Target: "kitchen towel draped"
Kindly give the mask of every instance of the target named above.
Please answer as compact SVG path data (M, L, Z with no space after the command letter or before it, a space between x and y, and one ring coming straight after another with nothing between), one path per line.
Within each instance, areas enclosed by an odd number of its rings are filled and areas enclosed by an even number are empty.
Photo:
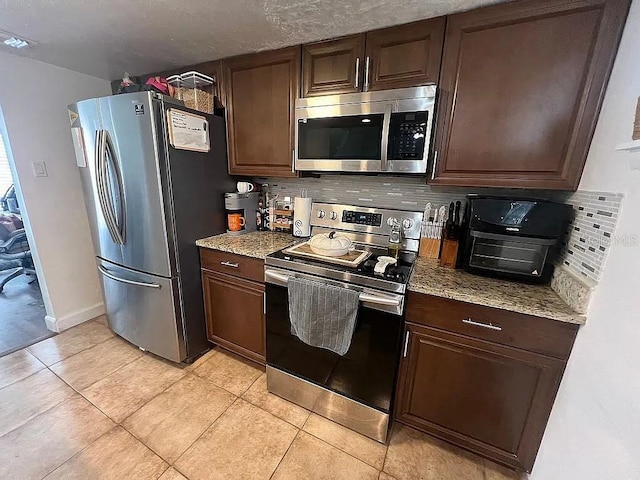
M341 355L346 354L350 347L355 326L359 303L359 292L344 288L299 278L290 278L288 282L288 291L289 313L292 331L300 340L311 346L327 349Z

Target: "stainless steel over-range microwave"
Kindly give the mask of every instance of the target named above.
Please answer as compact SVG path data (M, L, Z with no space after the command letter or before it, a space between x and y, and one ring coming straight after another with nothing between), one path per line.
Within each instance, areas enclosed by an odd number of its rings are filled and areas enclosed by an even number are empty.
M331 95L301 99L296 102L296 119L294 161L295 169L299 171L416 173L426 173L435 105L436 85L428 85L419 87L339 95Z

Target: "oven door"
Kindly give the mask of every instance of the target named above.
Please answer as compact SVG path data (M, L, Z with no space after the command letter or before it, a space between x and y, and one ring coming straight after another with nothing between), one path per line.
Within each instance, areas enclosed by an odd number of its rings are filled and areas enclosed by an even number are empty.
M495 234L485 232L471 231L470 235L472 242L468 263L471 268L518 275L523 277L540 278L543 274L550 250L557 241L553 239L543 239Z
M289 316L287 278L291 276L306 278L317 281L334 283L348 288L355 287L313 276L267 267L265 271L266 291L266 325L267 335L266 348L268 365L387 414L391 412L397 369L400 356L404 300L402 295L363 289L357 321L350 348L343 357L328 350L307 345L292 334Z

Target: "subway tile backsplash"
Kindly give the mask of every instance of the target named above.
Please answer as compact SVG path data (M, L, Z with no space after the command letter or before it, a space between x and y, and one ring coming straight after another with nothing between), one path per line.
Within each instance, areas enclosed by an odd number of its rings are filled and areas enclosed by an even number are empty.
M459 200L463 202L468 193L497 194L504 196L547 199L564 202L572 205L575 211L575 217L563 242L563 253L558 263L563 264L569 270L591 283L598 283L618 217L623 196L617 193L580 191L568 192L497 189L446 188L427 186L423 178L347 175L322 175L317 177L291 179L261 178L255 180L259 183L268 183L270 192L285 196L300 196L303 189L316 202L338 203L408 210L422 211L429 201L434 208Z

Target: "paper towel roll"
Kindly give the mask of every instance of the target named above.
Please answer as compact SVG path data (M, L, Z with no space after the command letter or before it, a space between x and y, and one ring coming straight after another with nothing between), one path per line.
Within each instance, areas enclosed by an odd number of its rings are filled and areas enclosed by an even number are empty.
M311 232L310 220L312 205L312 199L307 197L295 197L294 202L294 212L293 235L297 237L309 237Z

